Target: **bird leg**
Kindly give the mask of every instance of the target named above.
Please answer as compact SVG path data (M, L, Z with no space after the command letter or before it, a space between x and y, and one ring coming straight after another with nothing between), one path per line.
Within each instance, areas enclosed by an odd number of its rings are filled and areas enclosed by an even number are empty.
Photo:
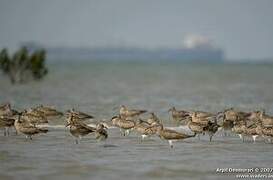
M18 130L17 132L16 128L14 128L15 130L15 135L18 135Z
M242 134L238 134L240 139L244 142L244 136L243 138Z
M258 135L254 135L252 136L253 140L254 144L256 141L256 137L257 139Z
M26 135L26 140L30 139L31 141L32 139L31 135Z
M173 144L172 140L168 140L169 145L172 149L173 148Z
M144 134L142 136L141 134L141 139L142 141L148 136Z
M128 136L130 134L130 130L129 129L125 130L125 134L124 132L125 135L123 136Z
M125 136L125 134L124 130L120 128L120 130L121 136Z
M214 135L210 134L209 136L210 140L211 143L212 140L212 136Z
M5 127L5 130L7 134L8 137L9 135L9 127Z

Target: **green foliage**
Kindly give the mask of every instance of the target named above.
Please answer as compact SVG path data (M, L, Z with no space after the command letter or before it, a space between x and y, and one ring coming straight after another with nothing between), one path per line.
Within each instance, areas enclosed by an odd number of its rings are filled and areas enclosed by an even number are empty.
M44 65L45 63L45 54L46 54L44 50L40 50L38 51L33 53L30 58L30 63L31 67L30 68L32 71L33 77L38 80L44 77L48 72L47 67L46 69Z
M5 72L3 73L7 73L9 71L9 67L10 63L9 65L10 59L8 54L8 50L7 49L3 49L0 53L0 68Z
M12 83L24 83L30 80L40 80L48 73L48 69L45 66L46 56L46 54L45 50L39 50L32 52L34 53L29 53L28 49L26 47L22 47L12 55L12 59L9 54L7 49L5 49L1 50L0 55L0 68L3 72L4 74L8 75Z

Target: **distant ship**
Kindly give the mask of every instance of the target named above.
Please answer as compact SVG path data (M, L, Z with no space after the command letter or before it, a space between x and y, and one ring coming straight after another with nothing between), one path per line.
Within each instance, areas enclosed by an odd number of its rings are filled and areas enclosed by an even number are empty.
M224 54L222 49L214 47L208 39L201 36L192 35L185 38L184 44L182 48L162 48L152 49L132 47L118 47L108 46L104 47L82 48L60 47L45 47L32 42L24 43L22 45L27 47L30 50L34 50L38 48L42 48L46 49L48 59L55 60L87 60L100 61L104 60L113 61L158 61L171 61L194 62L222 62L224 59Z

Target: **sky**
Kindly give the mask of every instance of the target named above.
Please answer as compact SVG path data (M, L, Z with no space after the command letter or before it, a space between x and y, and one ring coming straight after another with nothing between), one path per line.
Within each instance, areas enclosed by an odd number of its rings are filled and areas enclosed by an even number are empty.
M18 48L20 43L28 41L34 41L49 46L87 47L100 46L132 46L152 48L170 47L175 48L183 47L184 38L190 35L197 35L207 38L212 41L213 45L224 49L226 58L231 59L254 59L273 58L273 0L111 0L49 0L45 1L39 0L0 0L0 48L6 47L13 49Z

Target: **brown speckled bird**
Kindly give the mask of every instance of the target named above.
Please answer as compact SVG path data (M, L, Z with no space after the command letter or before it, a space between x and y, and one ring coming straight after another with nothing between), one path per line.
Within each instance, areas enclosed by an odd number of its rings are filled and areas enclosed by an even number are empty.
M79 120L83 120L92 119L95 117L84 112L78 111L77 111L73 108L69 110L67 111L67 115L68 117L71 113L73 116L74 117L78 119Z
M108 134L106 129L109 129L102 123L98 123L96 127L95 134L95 136L98 141L102 141L107 139L108 138Z
M120 116L124 118L130 118L137 117L142 114L147 112L147 110L142 110L132 109L128 109L126 106L122 105L121 105L119 113Z
M178 132L174 130L168 129L163 127L163 125L158 125L157 127L157 131L156 133L160 138L168 141L171 148L173 148L173 141L181 140L193 137L195 137L196 134L192 135L185 134L180 132Z
M184 125L188 123L187 122L189 119L189 112L187 111L181 110L177 110L175 109L177 108L173 107L169 109L168 112L171 113L172 119L178 124Z
M87 135L91 133L94 133L96 130L96 128L88 126L88 125L81 121L80 121L75 118L74 118L73 114L71 114L68 120L66 127L68 127L70 128L70 132L75 138L75 143L78 144L82 137Z
M4 128L4 136L9 136L9 131L10 127L13 127L14 126L15 118L14 118L7 116L0 116L0 128Z
M15 121L15 127L17 131L18 132L22 133L26 135L26 138L28 138L32 140L32 136L38 134L43 133L47 133L48 131L48 129L35 127L35 126L28 122L28 121L21 119L21 115L18 115L17 119Z
M112 119L111 120L113 125L119 128L120 128L120 130L123 136L129 135L131 130L133 130L136 124L133 120L128 120L124 118L119 115L117 116L112 117Z

